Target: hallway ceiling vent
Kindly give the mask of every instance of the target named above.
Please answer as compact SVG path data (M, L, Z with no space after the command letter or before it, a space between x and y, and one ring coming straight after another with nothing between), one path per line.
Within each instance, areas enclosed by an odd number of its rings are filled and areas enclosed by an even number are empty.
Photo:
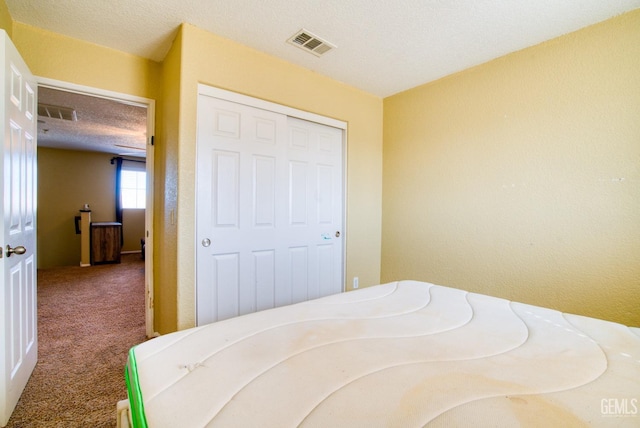
M302 29L287 40L287 42L319 57L323 55L336 47L336 46L324 40L310 32L304 29Z
M77 113L73 108L58 106L43 104L38 103L38 115L44 117L72 121L77 121Z

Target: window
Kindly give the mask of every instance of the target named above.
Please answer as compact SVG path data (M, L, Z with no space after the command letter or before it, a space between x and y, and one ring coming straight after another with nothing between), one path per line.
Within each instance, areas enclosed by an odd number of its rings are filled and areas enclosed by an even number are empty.
M146 203L146 171L124 169L124 167L121 172L121 181L120 181L122 204L122 209L145 209Z

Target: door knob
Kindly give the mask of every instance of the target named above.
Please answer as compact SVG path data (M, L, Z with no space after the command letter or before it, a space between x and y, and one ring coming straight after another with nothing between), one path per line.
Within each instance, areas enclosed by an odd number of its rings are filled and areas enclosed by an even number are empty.
M206 238L202 240L202 246L205 247L209 247L211 243L210 239Z
M9 257L13 254L21 255L26 253L27 249L23 246L18 246L14 248L11 248L8 244L6 248L6 253L7 257Z

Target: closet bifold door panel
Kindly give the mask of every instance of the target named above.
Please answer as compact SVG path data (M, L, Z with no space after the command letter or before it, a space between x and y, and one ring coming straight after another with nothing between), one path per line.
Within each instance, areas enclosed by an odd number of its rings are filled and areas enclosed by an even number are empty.
M343 290L344 233L343 130L297 118L284 114L201 94L198 99L198 115L196 181L196 315L198 325L337 293Z

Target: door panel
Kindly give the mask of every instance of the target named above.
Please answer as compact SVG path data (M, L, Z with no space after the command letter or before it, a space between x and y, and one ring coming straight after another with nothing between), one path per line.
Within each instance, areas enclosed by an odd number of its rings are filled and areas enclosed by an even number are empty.
M308 247L293 247L289 249L289 267L288 272L290 276L290 284L296 284L296 287L292 291L292 303L298 303L309 299L309 280L308 273L309 269L308 256Z
M342 130L291 118L285 115L223 100L200 94L198 102L197 171L197 262L197 323L202 324L342 291L342 221L343 217L342 156Z
M287 117L289 140L287 157L292 166L290 179L292 216L287 231L289 240L293 246L306 246L306 253L307 267L306 300L341 292L343 279L343 243L342 230L343 208L343 195L342 132L338 129L299 119ZM297 298L302 298L304 293L299 293Z
M253 251L253 275L251 283L255 285L256 310L262 310L275 307L275 292L276 278L275 274L276 266L276 254L274 250L266 250L262 251Z
M219 254L213 256L214 268L214 282L215 292L212 304L216 304L216 311L220 318L230 318L239 314L239 307L240 269L240 258L238 253L233 253L229 254ZM226 286L217 286L222 283Z
M212 195L215 209L215 226L219 228L229 227L236 228L239 226L239 213L240 207L239 192L240 164L239 153L225 152L216 151L213 155L214 191Z
M275 214L276 202L275 198L276 192L275 186L276 168L276 160L274 157L260 156L254 156L253 188L255 189L254 194L253 208L254 227L272 228L275 227Z
M290 163L289 187L290 191L290 199L289 203L290 209L290 224L297 226L306 226L308 223L308 203L307 199L308 189L308 165L306 162L292 161Z

